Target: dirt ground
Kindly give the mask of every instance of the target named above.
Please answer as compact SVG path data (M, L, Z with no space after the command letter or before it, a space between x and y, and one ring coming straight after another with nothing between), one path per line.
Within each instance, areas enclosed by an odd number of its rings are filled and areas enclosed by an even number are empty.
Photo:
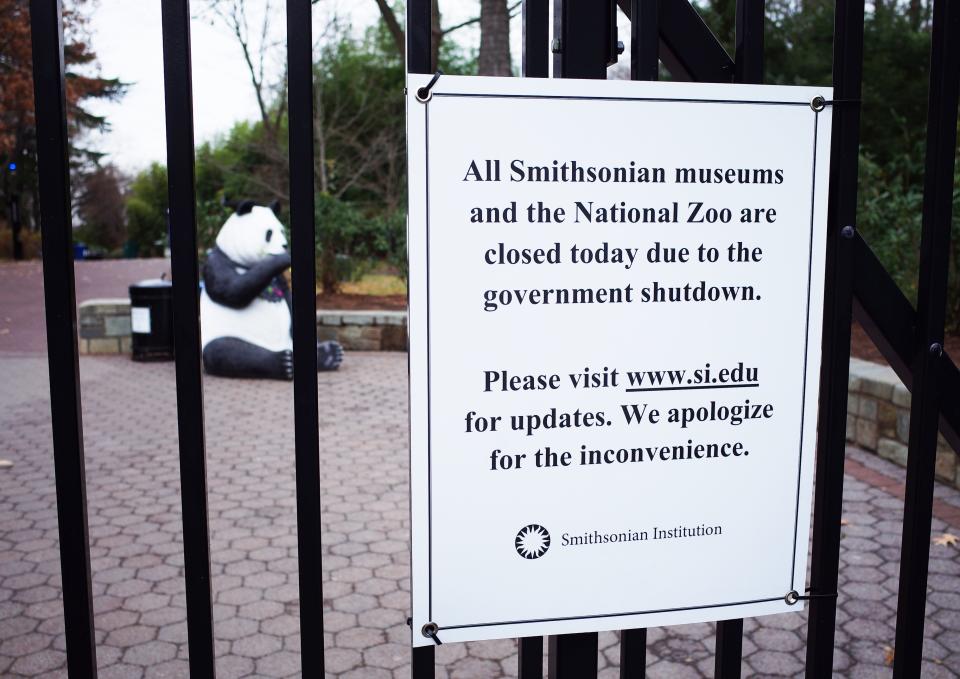
M321 293L317 295L316 308L320 310L373 310L384 311L407 310L407 295L383 295L349 294L342 293L332 294Z

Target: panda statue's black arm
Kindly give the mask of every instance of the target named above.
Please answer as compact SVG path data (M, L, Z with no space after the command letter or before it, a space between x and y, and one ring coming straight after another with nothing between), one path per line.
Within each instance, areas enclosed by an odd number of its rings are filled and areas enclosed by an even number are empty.
M228 307L238 309L248 306L273 279L287 269L292 264L288 253L273 255L251 267L241 274L236 271L237 265L224 255L217 247L210 252L204 268L204 283L207 294L213 301Z

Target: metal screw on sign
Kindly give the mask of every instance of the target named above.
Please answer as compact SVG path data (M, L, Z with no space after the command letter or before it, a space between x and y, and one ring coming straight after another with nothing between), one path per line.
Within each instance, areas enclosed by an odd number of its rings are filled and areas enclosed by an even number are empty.
M816 112L819 112L825 109L826 101L824 97L820 96L815 96L810 103L811 109Z
M557 54L561 52L561 42L560 38L554 38L551 44L551 53Z
M852 225L846 225L841 230L841 236L847 239L852 239L855 234L855 229Z
M429 622L424 624L421 631L424 637L430 638L434 641L436 645L441 645L442 643L437 635L439 630L437 623Z
M798 592L794 590L792 590L785 595L784 600L788 605L792 606L799 602L801 598Z
M930 353L934 356L938 358L942 356L943 352L943 347L941 343L935 343L931 344L929 348Z

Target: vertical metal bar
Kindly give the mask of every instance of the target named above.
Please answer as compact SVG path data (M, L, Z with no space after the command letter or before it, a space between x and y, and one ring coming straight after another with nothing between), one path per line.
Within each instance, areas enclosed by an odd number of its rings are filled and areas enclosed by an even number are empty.
M941 392L940 374L945 320L952 212L954 167L957 139L957 116L960 99L960 6L955 2L938 0L934 3L931 53L923 217L918 284L917 339L912 369L913 381L898 602L894 670L894 679L920 676L923 640L938 427Z
M647 630L643 629L622 630L620 645L620 679L646 679L646 652Z
M431 73L432 46L432 0L407 0L406 11L407 73ZM430 646L412 648L411 675L413 679L433 679L435 675L435 647Z
M610 45L612 41L610 15L612 0L605 0L598 2L586 2L582 0L554 0L554 37L559 40L559 49L554 56L554 77L605 79ZM587 679L598 676L598 637L596 632L553 636L549 637L548 675L550 679Z
M765 0L738 0L736 4L736 46L734 71L736 83L760 84L763 78L764 18ZM743 619L718 620L716 634L715 675L716 679L739 679L741 675Z
M817 593L837 593L845 444L853 279L853 239L842 237L841 230L856 223L860 106L839 104L833 107L830 189L829 193L826 256L824 326L822 348L821 391L815 479L810 588ZM838 0L835 11L833 82L835 99L860 101L863 54L864 0ZM835 641L836 598L824 597L811 599L808 622L806 678L813 679L831 676Z
M715 671L714 675L716 679L724 679L739 678L741 674L743 623L743 619L733 619L717 622L715 662Z
M736 7L735 62L735 82L758 84L763 83L764 18L765 6L765 0L738 0Z
M406 34L407 48L407 72L412 73L418 73L422 74L431 72L432 45L431 20L431 0L407 0Z
M631 80L654 81L658 80L659 72L659 0L631 0Z
M173 282L175 363L181 476L181 489L190 677L194 679L215 677L210 571L199 311L199 281L195 199L194 147L189 0L162 0L162 19L171 259L171 270Z
M75 287L72 242L72 226L62 13L61 0L31 0L30 6L40 205L45 309L55 474L68 674L73 679L97 676L92 597L77 339Z
M542 679L543 675L543 637L524 637L519 640L519 648L518 673L519 679Z
M659 10L660 0L630 0L631 42L631 80L657 81L659 76ZM647 629L631 629L621 631L620 648L620 679L644 679L646 675L646 651Z
M548 56L549 52L549 0L522 0L522 73L524 77L535 77L544 78L549 76ZM543 637L523 637L518 640L518 679L543 679Z
M549 0L523 0L522 9L522 72L524 77L535 77L544 78L549 76Z
M605 79L609 54L609 46L612 39L610 32L610 22L611 0L602 0L595 2L585 2L581 0L554 0L555 22L554 37L559 39L559 51L554 54L554 77L573 78Z
M314 217L314 118L312 15L310 0L286 0L287 38L289 158L292 301L292 333L294 360L294 418L300 612L301 637L305 640L301 650L302 677L323 677L324 667L321 526L321 493L320 482L316 310L316 275Z
M535 77L544 78L549 76L548 56L549 52L549 0L522 0L522 73L524 77ZM518 679L543 679L543 637L525 637L518 639Z
M594 633L579 633L553 636L549 637L548 679L589 679L597 677L598 669L598 635Z
M425 646L412 649L412 658L411 673L412 679L434 679L435 675L435 646Z

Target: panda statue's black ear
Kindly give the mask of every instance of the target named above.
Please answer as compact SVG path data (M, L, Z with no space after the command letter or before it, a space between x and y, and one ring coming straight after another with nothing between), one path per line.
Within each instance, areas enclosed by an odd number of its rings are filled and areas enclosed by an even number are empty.
M235 214L242 216L250 213L256 205L255 201L249 200L245 200L236 205Z
M278 218L280 215L281 206L279 200L273 200L268 206L274 213Z

